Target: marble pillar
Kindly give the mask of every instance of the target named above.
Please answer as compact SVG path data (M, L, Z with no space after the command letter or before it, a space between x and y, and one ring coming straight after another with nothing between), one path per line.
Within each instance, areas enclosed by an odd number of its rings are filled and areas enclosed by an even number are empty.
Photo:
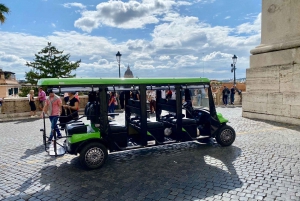
M262 13L261 44L251 51L250 62L250 67L246 72L246 88L247 92L243 96L243 117L275 121L300 125L300 0L262 0Z

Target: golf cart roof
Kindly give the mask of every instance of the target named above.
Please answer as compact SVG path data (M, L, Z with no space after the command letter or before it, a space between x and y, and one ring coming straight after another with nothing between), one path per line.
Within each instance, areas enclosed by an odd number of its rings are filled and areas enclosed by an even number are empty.
M67 86L87 86L108 85L160 85L185 84L189 85L196 84L210 84L210 80L206 78L43 78L38 81L37 85L40 86L62 86L60 87Z

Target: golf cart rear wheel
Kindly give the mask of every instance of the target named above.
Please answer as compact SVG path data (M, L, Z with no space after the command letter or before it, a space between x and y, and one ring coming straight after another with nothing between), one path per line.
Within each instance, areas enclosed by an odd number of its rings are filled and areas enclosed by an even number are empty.
M103 144L99 143L91 143L89 144L88 144L81 150L79 158L81 164L84 168L89 169L96 169L101 167L105 162L107 158L108 154L106 147Z
M233 128L227 125L223 125L225 126L222 126L216 136L216 141L222 146L230 146L235 140L236 134Z

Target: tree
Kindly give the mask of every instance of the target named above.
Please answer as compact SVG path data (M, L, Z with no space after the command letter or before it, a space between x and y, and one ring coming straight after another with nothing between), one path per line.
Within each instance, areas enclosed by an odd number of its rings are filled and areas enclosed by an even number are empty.
M10 12L9 8L4 5L5 4L0 4L0 21L2 25L6 20L6 16L5 18L4 14L8 14Z
M25 77L28 82L32 84L36 84L39 79L44 78L59 78L74 77L77 75L75 74L71 74L73 70L75 70L79 67L81 60L79 60L73 63L69 61L70 55L70 54L63 55L63 51L58 51L55 47L51 45L51 42L48 42L48 45L39 52L35 56L34 62L26 62L26 66L31 67L31 70L28 72L26 72Z
M29 94L30 90L34 90L34 96L38 96L38 88L36 87L22 86L18 94L20 98L21 97L25 97Z

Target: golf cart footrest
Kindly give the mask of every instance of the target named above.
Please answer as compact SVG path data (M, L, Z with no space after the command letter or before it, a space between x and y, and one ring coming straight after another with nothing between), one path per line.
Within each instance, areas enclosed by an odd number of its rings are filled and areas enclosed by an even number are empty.
M196 138L197 140L200 139L206 139L212 137L210 136L200 136Z

